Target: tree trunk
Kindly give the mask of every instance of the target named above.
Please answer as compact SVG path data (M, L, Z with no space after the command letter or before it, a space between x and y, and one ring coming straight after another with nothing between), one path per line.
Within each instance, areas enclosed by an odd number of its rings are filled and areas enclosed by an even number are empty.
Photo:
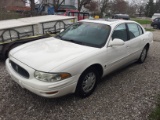
M64 0L62 0L60 3L60 0L53 0L53 2L54 10L57 11L61 5L66 1Z
M82 5L81 7L81 2L82 1L78 0L78 10L81 11Z
M31 16L34 16L35 14L35 1L34 0L30 0L30 5L31 3L30 7L31 5Z

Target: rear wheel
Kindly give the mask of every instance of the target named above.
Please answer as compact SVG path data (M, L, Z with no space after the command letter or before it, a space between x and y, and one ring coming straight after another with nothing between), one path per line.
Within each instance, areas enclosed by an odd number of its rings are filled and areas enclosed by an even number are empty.
M90 68L88 69L82 73L82 74L78 82L76 90L77 95L83 98L84 98L92 94L95 89L97 85L97 82L99 78L99 76L97 72L94 68Z
M138 61L139 63L143 63L145 60L147 56L148 52L148 48L149 47L145 46L142 51L142 52Z

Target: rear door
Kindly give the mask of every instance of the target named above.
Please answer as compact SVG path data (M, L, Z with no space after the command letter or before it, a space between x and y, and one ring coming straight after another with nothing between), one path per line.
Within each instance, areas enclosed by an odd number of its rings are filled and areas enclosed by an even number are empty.
M128 31L129 38L128 43L128 47L129 57L130 61L138 59L141 53L144 46L143 44L145 39L145 37L142 29L141 26L137 25L139 24L133 23L127 23Z

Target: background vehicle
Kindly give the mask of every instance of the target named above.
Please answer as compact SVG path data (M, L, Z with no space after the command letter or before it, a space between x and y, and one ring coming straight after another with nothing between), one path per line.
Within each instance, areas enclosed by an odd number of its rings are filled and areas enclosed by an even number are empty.
M58 97L71 93L75 93L82 97L86 97L92 94L96 87L98 81L104 76L117 69L137 61L142 64L145 61L150 45L153 41L153 34L150 32L146 32L144 28L139 24L135 22L131 21L121 20L113 21L97 20L83 20L70 26L54 38L52 37L29 43L25 44L14 49L10 51L10 55L6 62L6 67L13 80L23 87L38 95L51 98Z
M59 9L55 12L55 15L70 16L75 16L79 22L79 20L82 20L88 18L89 18L89 13L83 12L78 11L78 10L75 6L69 5L61 5Z
M112 17L112 19L120 19L129 20L130 19L129 15L125 14L114 14Z
M50 15L45 15L47 16L42 16L23 18L17 19L4 21L0 21L0 58L3 59L7 57L8 56L8 52L15 47L16 47L27 42L33 41L42 38L50 37L52 34L56 34L57 33L62 29L64 29L75 22L76 22L76 18L75 17Z
M89 13L81 12L80 12L76 10L59 10L54 14L56 15L69 16L73 16L77 18L77 21L89 18Z
M156 29L160 29L160 17L158 18L156 18L152 21L151 26Z
M160 18L160 13L154 13L154 14L151 19L152 19L152 21L156 18Z

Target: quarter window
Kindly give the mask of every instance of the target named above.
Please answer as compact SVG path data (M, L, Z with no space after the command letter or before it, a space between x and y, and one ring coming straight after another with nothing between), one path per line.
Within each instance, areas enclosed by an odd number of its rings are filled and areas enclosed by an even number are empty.
M132 39L139 36L140 34L137 24L131 23L132 24L128 24L128 27L130 39Z
M127 41L127 32L126 25L124 24L122 24L118 26L114 31L112 35L112 39L114 40L116 38L120 39L124 41Z

